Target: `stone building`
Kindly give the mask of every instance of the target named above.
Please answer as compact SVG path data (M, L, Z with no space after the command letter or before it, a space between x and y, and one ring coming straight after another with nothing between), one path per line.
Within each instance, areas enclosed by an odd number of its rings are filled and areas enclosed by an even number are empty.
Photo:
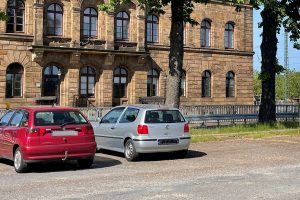
M0 0L0 10L6 10L10 17L10 21L0 22L0 107L24 105L49 104L58 101L61 106L109 106L128 103L138 103L141 97L147 100L152 98L163 99L166 91L166 71L168 67L169 34L170 30L170 7L165 8L166 14L162 16L148 15L136 5L134 1L129 5L123 5L119 7L112 13L98 11L97 6L102 1L98 0ZM192 16L198 21L200 25L192 27L189 23L185 25L184 72L181 83L181 105L209 105L252 104L253 96L252 86L253 28L252 22L253 18L252 7L248 5L242 6L241 11L236 13L234 6L227 5L218 0L207 4L198 4Z

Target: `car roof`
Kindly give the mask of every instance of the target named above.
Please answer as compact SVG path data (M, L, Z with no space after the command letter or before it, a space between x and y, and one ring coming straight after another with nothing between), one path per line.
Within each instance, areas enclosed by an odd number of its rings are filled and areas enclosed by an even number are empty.
M13 108L14 110L19 109L30 111L44 111L48 110L46 111L62 110L70 110L74 111L75 110L77 111L78 109L72 107L68 107L52 106L19 106L21 107L17 107Z
M130 105L121 105L116 107L132 107L146 109L164 109L177 110L177 108L170 107L165 105L164 105L148 104L134 104Z

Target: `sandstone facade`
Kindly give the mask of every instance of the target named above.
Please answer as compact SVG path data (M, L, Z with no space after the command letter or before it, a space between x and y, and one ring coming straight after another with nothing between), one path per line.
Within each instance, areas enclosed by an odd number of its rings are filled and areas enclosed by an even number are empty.
M170 21L170 7L165 7L166 14L159 17L158 43L145 43L146 15L133 1L131 5L120 6L114 13L109 13L98 11L97 30L96 36L90 40L82 37L82 23L84 9L90 7L96 9L101 0L24 0L24 28L22 32L8 32L6 22L0 22L0 109L8 106L33 105L51 102L51 98L47 99L43 94L45 68L50 65L58 66L61 70L58 92L60 106L74 106L80 99L80 69L88 66L94 69L95 73L94 95L88 96L89 102L95 106L110 106L125 103L137 103L140 97L147 97L147 74L150 69L154 68L159 72L157 96L164 97L166 88L166 71L168 67L168 60ZM211 23L211 47L200 47L200 26L186 25L184 68L186 74L185 95L181 97L181 105L205 105L252 104L253 100L252 78L253 70L252 64L253 50L253 20L252 7L247 5L242 6L241 11L236 13L234 6L226 5L219 1L212 1L210 4L198 4L192 17L200 23L207 18ZM46 34L46 24L47 8L53 3L59 4L63 9L63 19L62 36L50 36ZM7 97L6 91L8 67L16 62L23 67L21 96ZM128 41L117 41L115 37L115 16L120 10L128 13L130 17ZM113 79L114 69L121 66L127 70L127 78L125 96L121 98L113 98ZM227 22L234 23L234 41L233 48L227 50L224 45L224 27ZM211 73L211 97L202 97L202 72L208 69ZM234 97L226 97L226 74L230 71L234 72ZM0 10L7 10L7 0L0 0Z

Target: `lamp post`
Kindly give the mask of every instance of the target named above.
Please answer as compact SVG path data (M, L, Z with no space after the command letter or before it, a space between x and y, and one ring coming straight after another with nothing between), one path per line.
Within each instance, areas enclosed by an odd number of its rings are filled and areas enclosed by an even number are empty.
M59 105L60 105L60 89L61 75L61 71L62 70L58 69L57 77L58 76L57 86L56 91L57 89L56 94L56 104Z

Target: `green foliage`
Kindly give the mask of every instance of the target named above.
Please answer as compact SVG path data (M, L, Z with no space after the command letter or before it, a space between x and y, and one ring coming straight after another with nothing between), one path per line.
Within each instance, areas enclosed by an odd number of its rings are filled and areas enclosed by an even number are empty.
M8 20L8 16L5 14L6 13L0 10L0 21L3 21Z
M254 71L253 76L253 87L254 95L256 96L260 96L262 93L261 84L260 73L258 71Z

